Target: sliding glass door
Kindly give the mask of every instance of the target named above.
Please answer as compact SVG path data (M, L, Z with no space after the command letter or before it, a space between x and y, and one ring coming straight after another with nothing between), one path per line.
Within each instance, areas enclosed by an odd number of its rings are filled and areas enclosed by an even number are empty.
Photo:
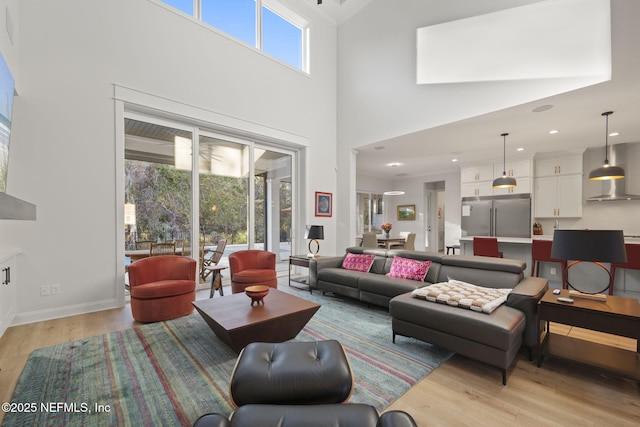
M125 253L128 262L143 256L144 249L153 242L176 241L176 253L192 256L202 262L202 256L213 249L222 238L228 242L221 264L226 264L229 253L245 249L265 249L276 253L279 269L286 270L289 266L285 262L291 253L291 236L293 205L292 167L293 152L259 144L247 139L219 134L197 127L131 113L125 115ZM197 182L197 192L193 190L192 182ZM197 205L197 216L191 215ZM197 151L195 162L192 153Z
M176 242L176 252L188 254L191 238L192 176L191 172L192 158L191 152L192 142L192 133L188 128L126 118L125 123L125 228L125 251L131 251L149 249L152 242ZM129 259L138 257L137 253L129 252Z

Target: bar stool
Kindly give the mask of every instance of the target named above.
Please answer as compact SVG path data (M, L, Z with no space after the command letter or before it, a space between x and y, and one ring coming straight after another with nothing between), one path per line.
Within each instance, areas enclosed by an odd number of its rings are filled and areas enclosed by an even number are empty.
M565 278L567 267L567 261L559 259L551 258L552 240L532 239L532 265L531 276L539 277L540 263L543 262L561 263L562 279L562 288L567 289Z
M474 237L473 242L473 250L475 256L482 256L495 257L502 258L504 254L498 250L498 243L497 238L493 237Z
M625 244L626 251L627 255L627 263L611 263L611 285L609 288L609 295L613 295L613 289L615 281L615 276L616 268L631 269L640 269L640 244Z

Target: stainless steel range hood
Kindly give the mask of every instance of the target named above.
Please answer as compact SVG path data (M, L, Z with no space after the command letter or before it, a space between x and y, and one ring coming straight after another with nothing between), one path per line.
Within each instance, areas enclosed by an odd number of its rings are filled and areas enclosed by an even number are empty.
M626 192L626 178L607 181L602 181L602 194L592 197L587 198L587 201L613 201L636 200L640 200L640 195L630 194ZM613 145L611 146L609 156L610 164L623 167L628 159L627 154L627 143ZM585 171L585 173L592 169L601 166L601 163ZM600 149L601 162L603 161L604 154Z

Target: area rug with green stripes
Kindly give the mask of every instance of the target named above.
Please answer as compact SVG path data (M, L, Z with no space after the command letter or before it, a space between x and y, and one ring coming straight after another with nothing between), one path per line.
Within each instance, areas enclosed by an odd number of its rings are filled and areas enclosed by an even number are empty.
M3 426L159 426L190 426L201 414L213 412L229 415L232 411L228 395L229 380L237 355L219 340L199 315L195 313L182 318L151 324L40 349L33 351L19 380L11 402L12 408L5 415ZM354 374L356 387L349 402L368 403L381 411L450 357L451 353L440 348L411 338L397 337L396 344L392 344L391 319L386 310L367 307L357 302L292 290L295 295L321 303L321 308L297 337L297 341L336 339L345 346Z

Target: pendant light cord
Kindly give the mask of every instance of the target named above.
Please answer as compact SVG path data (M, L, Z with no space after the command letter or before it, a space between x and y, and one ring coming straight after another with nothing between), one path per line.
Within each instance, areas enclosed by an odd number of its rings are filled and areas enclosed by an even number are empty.
M504 133L502 134L503 138L503 176L507 177L506 176L506 137L508 134L509 133Z
M605 160L604 164L607 165L609 164L608 159L608 134L609 136L608 126L609 114L610 116L613 112L609 111L609 112L602 113L603 117L604 115L606 119L605 134Z

